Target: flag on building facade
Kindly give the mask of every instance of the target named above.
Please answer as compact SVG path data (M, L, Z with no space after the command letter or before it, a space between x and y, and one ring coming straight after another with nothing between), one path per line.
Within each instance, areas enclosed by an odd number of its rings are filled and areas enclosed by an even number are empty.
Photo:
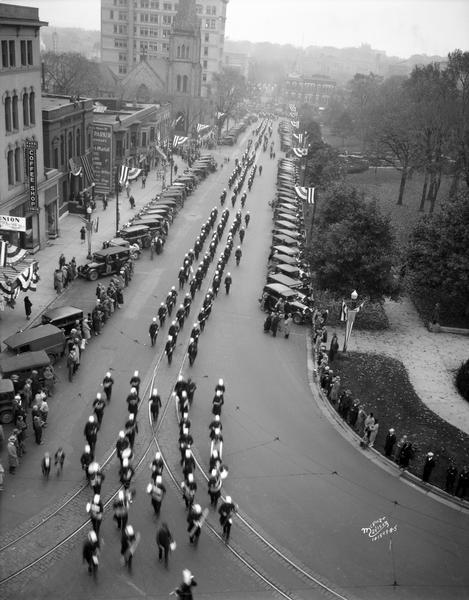
M4 241L5 240L0 240L0 267L5 267L7 263L7 250L8 242Z
M176 147L185 143L188 139L188 137L182 136L174 136L172 146L175 147Z
M129 167L125 165L121 165L119 172L119 184L123 187L124 187L128 180L129 174Z
M295 190L298 197L300 199L309 204L314 204L314 200L315 188L313 187L295 186Z
M308 150L307 148L303 148L297 147L299 148L294 148L292 149L294 153L298 158L302 158L308 155Z

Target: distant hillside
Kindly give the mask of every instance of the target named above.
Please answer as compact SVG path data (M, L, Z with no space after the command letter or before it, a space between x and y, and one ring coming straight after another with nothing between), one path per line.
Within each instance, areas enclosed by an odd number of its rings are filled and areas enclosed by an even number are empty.
M41 28L41 48L46 51L55 50L58 52L78 52L90 59L99 59L100 55L100 31L95 31L76 28L46 27Z

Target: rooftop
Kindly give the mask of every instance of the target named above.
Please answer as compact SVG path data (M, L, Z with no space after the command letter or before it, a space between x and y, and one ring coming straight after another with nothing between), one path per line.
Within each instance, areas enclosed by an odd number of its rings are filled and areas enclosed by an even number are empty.
M34 7L27 7L15 5L9 5L0 3L0 25L6 26L7 25L14 25L33 26L37 27L42 26L47 26L49 23L39 20L39 9Z

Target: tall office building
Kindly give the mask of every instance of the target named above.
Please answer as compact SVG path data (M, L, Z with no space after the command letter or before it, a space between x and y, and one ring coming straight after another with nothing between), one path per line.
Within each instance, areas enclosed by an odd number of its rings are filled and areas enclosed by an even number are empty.
M116 75L125 76L140 60L147 60L150 64L153 58L169 58L169 37L178 5L176 1L148 0L101 0L101 58ZM222 68L227 4L229 0L198 0L196 7L201 27L201 40L202 96L209 97L212 89L213 77Z

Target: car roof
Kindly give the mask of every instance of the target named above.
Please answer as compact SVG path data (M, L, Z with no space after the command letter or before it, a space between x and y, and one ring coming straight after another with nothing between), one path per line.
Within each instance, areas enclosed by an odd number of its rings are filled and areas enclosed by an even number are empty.
M122 233L134 233L141 230L148 231L149 231L150 228L146 225L142 223L141 225L136 225L134 224L126 228L121 230L120 233L122 236Z
M46 311L42 314L51 320L63 318L77 313L81 313L83 315L82 309L67 305L68 306L57 307Z
M296 257L284 254L280 252L273 257L275 258L282 261L282 264L287 264L296 265L297 261Z
M276 273L268 276L270 277L268 278L272 279L276 282L287 286L291 288L297 287L302 285L301 281L281 273Z
M20 371L26 368L31 368L44 366L50 363L50 358L44 350L39 350L41 351L27 352L12 357L0 355L0 370L4 373L11 373L16 371Z
M278 227L279 228L274 228L274 236L275 234L278 238L278 235L283 235L288 237L293 240L297 241L301 236L301 234L293 229L284 228Z
M299 250L295 248L293 248L281 245L276 245L272 248L278 252L293 256L299 254Z
M297 266L284 263L280 263L275 267L279 270L282 270L288 272L288 273L299 272L299 267Z
M0 379L0 394L2 394L10 392L14 392L14 387L13 382L9 379Z
M17 347L28 343L35 340L40 337L45 337L59 333L63 335L63 333L61 329L51 324L46 324L44 325L40 325L22 332L19 332L3 340L4 344L10 347Z
M118 254L121 252L128 250L128 248L120 246L113 246L115 247L111 247L99 250L93 252L93 256L97 256L104 257L112 255Z
M283 228L290 229L293 231L297 230L297 226L293 223L290 221L289 221L282 219L278 219L275 221L275 225L281 225Z
M264 289L268 289L276 292L287 297L297 296L297 292L293 290L287 286L281 283L268 283L264 288Z

